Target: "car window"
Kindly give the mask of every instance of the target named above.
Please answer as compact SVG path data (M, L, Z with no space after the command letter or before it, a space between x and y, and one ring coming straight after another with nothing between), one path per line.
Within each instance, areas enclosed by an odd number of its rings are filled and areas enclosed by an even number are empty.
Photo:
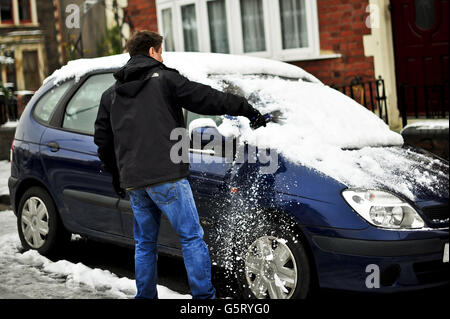
M49 91L39 100L34 109L34 116L41 121L48 124L54 112L58 103L67 90L71 87L73 81L68 81L58 86L54 87Z
M65 111L63 124L63 128L73 130L81 133L94 134L95 129L94 126L98 111L98 109L103 92L109 88L115 81L112 73L102 74L94 75L85 81L69 102Z
M189 128L190 123L195 120L201 118L210 118L219 126L222 124L223 120L222 116L213 116L201 115L191 112L188 111L187 114L187 128Z

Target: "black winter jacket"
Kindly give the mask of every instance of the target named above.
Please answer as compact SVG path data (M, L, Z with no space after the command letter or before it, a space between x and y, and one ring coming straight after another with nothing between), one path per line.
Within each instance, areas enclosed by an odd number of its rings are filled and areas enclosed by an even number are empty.
M123 189L137 188L184 178L189 175L189 164L185 163L176 164L171 161L170 156L171 147L178 141L170 141L170 135L173 129L185 126L182 107L195 113L206 115L225 115L253 117L258 113L244 98L229 94L223 93L203 84L190 81L175 70L170 68L148 56L138 55L131 58L125 66L115 73L116 83L103 93L95 125L94 141L98 147L98 155L107 168L117 180L120 176L120 184Z

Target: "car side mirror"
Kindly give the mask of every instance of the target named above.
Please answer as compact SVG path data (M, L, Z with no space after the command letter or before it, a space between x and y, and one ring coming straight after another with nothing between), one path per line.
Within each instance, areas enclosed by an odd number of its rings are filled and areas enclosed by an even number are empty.
M194 130L199 131L200 131L207 128L216 128L217 130L217 126L215 122L210 118L200 118L192 121L189 126L189 136L191 136L191 138L194 131Z
M232 161L236 153L236 139L232 137L227 138L220 133L216 123L210 118L200 118L191 122L189 126L189 132L191 140L191 149L209 152L213 152L216 156L229 157ZM219 148L221 150L220 154L216 153Z

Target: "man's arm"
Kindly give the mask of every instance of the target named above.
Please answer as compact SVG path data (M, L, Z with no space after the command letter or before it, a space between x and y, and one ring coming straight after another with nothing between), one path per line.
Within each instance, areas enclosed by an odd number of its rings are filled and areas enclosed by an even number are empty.
M120 176L116 161L114 145L114 137L110 120L110 109L112 100L109 95L112 94L108 89L102 96L95 124L94 142L98 147L98 155L107 170L111 173L113 180L113 186L116 192L119 196L124 197L125 193L123 189L120 188Z
M205 115L220 115L245 116L251 120L261 116L260 112L251 106L245 98L233 94L220 92L209 86L189 80L174 70L167 72L167 76L169 89L171 93L184 108L195 113Z

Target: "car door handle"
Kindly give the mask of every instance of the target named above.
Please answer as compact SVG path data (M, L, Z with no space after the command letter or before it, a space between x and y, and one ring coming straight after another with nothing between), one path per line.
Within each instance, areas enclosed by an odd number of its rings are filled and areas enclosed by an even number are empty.
M46 145L50 148L50 149L52 152L56 152L59 151L60 147L58 143L56 142L51 142Z

